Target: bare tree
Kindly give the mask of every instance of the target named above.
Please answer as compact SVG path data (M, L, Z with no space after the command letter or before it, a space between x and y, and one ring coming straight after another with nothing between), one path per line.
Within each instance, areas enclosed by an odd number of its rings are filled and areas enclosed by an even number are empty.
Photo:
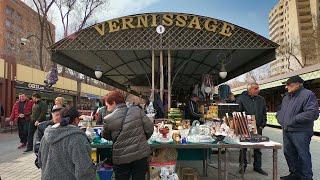
M45 38L45 32L48 27L50 25L48 21L48 14L50 9L54 3L55 0L32 0L33 3L38 13L39 27L40 30L39 35L40 33L39 42L39 65L41 70L44 70L43 53L43 49L45 46L45 42L44 44ZM51 42L49 43L53 43L53 39L51 31L46 33L47 35L51 34L51 36L50 41L47 36L47 39Z
M82 29L87 26L89 22L92 18L94 14L99 8L103 8L103 5L107 5L107 4L109 0L55 0L55 3L58 8L62 25L63 25L63 38L64 38L70 35L71 30L74 31L78 31ZM75 75L76 78L79 78L79 73L75 72L72 70L66 68L62 68L62 74L63 76L66 72L71 75ZM88 82L88 78L85 76L84 78L86 82Z

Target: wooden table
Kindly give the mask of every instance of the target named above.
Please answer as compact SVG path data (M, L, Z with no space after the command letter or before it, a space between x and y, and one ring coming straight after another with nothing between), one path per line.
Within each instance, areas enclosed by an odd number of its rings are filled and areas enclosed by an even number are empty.
M205 156L203 160L203 172L204 176L208 176L208 165L212 166L212 165L208 163L209 150L212 149L218 149L218 179L222 179L222 171L224 172L224 179L227 180L228 178L228 150L231 149L239 149L239 150L247 148L256 149L272 149L273 151L273 180L278 180L278 150L282 148L282 144L268 145L259 143L259 144L255 143L233 144L229 144L221 143L217 144L201 143L193 143L191 144L150 144L150 147L153 149L174 148L177 149L203 149L205 152ZM113 148L111 144L92 144L91 147L93 148L97 148L97 161L99 161L99 149L103 149L105 148L109 149ZM224 170L222 170L221 165L222 167L221 156L221 151L225 149L224 160ZM244 175L242 175L242 179L244 179Z

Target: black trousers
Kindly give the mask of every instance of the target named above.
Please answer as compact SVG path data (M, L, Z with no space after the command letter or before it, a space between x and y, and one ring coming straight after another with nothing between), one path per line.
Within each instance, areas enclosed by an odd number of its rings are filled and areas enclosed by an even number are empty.
M253 165L254 169L261 169L262 165L262 161L261 160L262 158L262 154L260 149L254 149L254 161ZM246 168L248 163L247 160L247 149L244 149L240 150L239 160L240 166L244 166L244 168ZM262 129L258 128L258 134L261 135L262 135Z
M28 135L29 121L25 120L25 118L19 118L17 123L18 125L18 132L20 140L20 143L22 143L26 144L27 142Z
M34 134L37 128L34 124L36 122L31 121L29 124L28 133L27 145L27 149L33 149L33 140Z
M148 162L147 158L142 158L144 159L137 160L128 164L114 165L113 169L114 168L116 180L130 180L130 177L132 177L132 180L145 180L145 176L148 169Z

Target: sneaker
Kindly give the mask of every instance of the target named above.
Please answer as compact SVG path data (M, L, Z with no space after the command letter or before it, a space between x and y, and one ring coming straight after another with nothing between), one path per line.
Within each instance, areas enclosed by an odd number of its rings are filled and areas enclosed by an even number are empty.
M268 173L263 170L261 168L259 169L254 169L254 171L262 175L267 176L268 176Z
M26 144L24 143L20 143L20 146L19 144L18 149L22 149L22 148L26 147Z

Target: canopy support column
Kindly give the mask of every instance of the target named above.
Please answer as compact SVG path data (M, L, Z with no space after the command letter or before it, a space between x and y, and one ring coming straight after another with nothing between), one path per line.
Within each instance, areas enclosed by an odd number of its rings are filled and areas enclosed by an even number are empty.
M168 88L168 112L170 111L171 105L171 92L172 94L171 89L171 52L172 51L168 50L168 86L167 84Z
M163 58L163 52L161 49L160 54L160 98L163 103L164 89L164 73Z
M151 96L150 101L153 102L154 102L154 98L155 84L155 53L153 49L152 51L152 83Z

